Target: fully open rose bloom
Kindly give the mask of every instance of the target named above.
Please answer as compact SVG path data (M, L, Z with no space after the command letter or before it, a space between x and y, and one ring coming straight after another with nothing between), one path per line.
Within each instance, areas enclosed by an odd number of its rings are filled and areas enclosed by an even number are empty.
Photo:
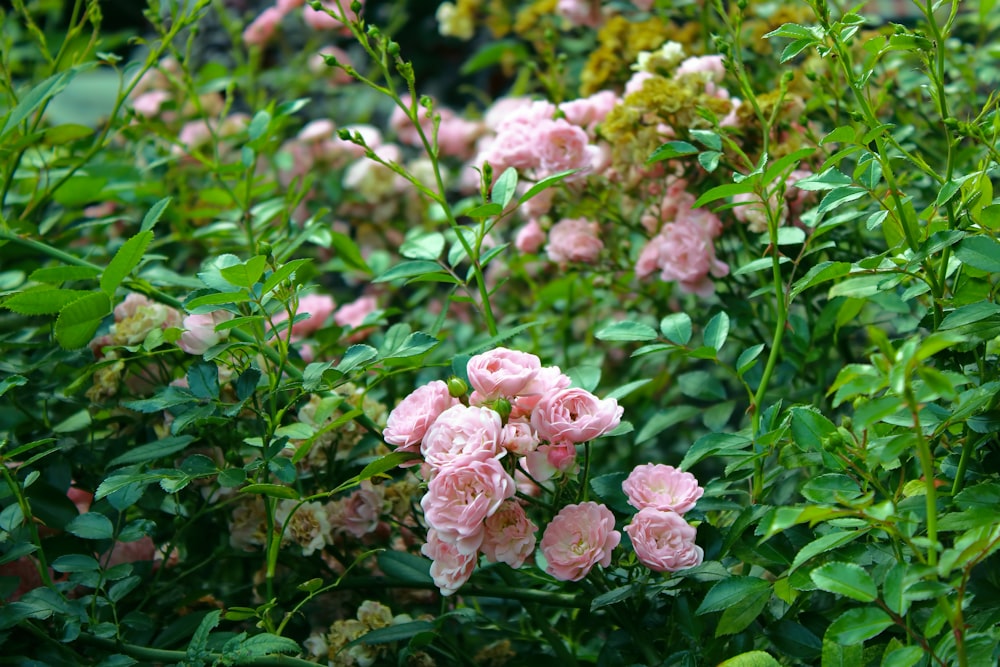
M427 464L434 468L448 465L460 455L465 455L481 459L499 457L507 451L502 447L503 427L500 414L489 408L457 404L442 412L427 431L421 443L421 451Z
M477 560L477 553L465 554L461 553L454 544L441 540L436 530L431 529L428 533L426 542L421 548L421 553L433 561L430 570L434 583L439 589L442 595L449 596L456 592L470 577L475 567Z
M592 502L567 505L554 518L545 529L540 547L547 562L546 571L557 579L576 582L586 576L596 563L604 567L610 565L613 550L620 542L621 534L614 529L614 516L606 506Z
M631 505L640 510L649 507L663 511L671 511L681 515L691 509L704 492L693 474L675 469L671 466L662 464L643 464L635 467L623 483L622 487Z
M421 442L428 429L442 412L451 407L460 404L458 400L450 395L447 384L442 381L433 381L412 392L397 405L388 416L383 435L385 442L405 451L417 452Z
M582 388L566 388L547 395L543 395L531 415L531 424L542 439L551 442L563 442L582 443L599 437L611 431L619 424L623 411L615 399L610 398L602 400Z
M520 394L536 376L541 367L541 363L538 357L532 354L500 347L472 357L467 364L469 382L477 394L478 401L490 400L501 397L510 398Z
M504 500L513 496L515 492L515 481L504 469L498 460L491 458L483 460L471 455L464 455L456 458L448 465L440 469L430 482L421 503L427 523L438 532L441 539L455 544L461 554L475 553L482 542L485 520L495 513Z
M519 568L534 551L536 543L535 533L537 526L527 517L521 504L513 500L506 500L496 512L485 520L485 532L481 550L490 562L503 562L514 568Z
M678 513L647 507L639 511L624 530L628 533L639 561L652 570L660 572L681 570L699 565L703 559L703 549L695 544L696 529L685 521Z

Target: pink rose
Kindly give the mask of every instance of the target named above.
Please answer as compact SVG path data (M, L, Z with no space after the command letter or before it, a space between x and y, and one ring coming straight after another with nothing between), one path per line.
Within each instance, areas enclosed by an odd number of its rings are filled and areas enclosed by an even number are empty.
M548 366L540 369L533 379L513 401L510 419L516 419L522 417L530 417L530 413L535 409L542 397L569 387L571 383L571 379L560 371L557 366Z
M482 459L500 457L505 451L501 445L503 427L500 415L490 408L458 404L450 407L441 413L428 429L422 440L420 449L426 463L435 469L449 464L460 456Z
M501 439L501 444L503 448L518 455L525 455L535 450L539 443L538 437L532 428L529 422L523 419L509 419L503 428Z
M549 230L546 252L550 260L556 262L578 262L593 263L598 259L604 246L598 235L599 227L597 223L583 218L562 219Z
M479 395L479 401L496 399L500 397L511 398L519 394L534 378L541 367L541 363L538 357L532 354L500 347L472 357L468 362L467 367L469 382Z
M232 313L222 310L218 310L210 313L189 315L183 319L183 326L185 330L178 341L178 345L186 352L193 355L202 355L210 348L227 338L230 330L216 331L216 326L233 318Z
M299 298L296 316L306 314L310 317L296 322L291 326L291 333L292 339L300 339L322 329L327 319L337 305L331 296L320 294L309 294ZM288 320L288 313L284 310L280 310L272 317L272 321L275 325Z
M567 473L576 470L576 446L570 442L560 442L558 443L538 446L534 451L528 453L522 460L522 465L532 478L540 482L545 482L558 473Z
M594 565L599 564L604 568L610 565L613 550L620 542L621 534L614 529L615 519L608 507L592 502L567 505L553 519L545 529L541 542L541 548L547 563L546 571L557 579L567 581L578 581L587 575Z
M429 482L427 491L421 501L427 523L438 532L441 539L455 544L461 554L475 553L482 542L485 519L495 513L504 500L515 495L515 482L497 459L481 459L468 455L457 457L448 465L440 469L434 478Z
M334 314L334 321L338 326L345 327L358 328L369 314L377 310L378 306L376 298L372 296L363 296L356 300L340 307Z
M638 512L624 529L628 533L639 561L648 568L657 572L676 571L699 565L703 559L703 549L695 544L696 529L675 512L663 511L647 506Z
M521 504L512 500L506 500L494 514L486 519L484 538L480 549L490 562L504 562L514 569L521 567L533 552L536 544L535 532L538 528L528 518Z
M283 18L283 12L277 7L273 6L266 9L251 22L245 29L243 33L243 40L247 45L263 46L272 39Z
M358 538L375 531L379 523L385 503L383 486L376 487L369 480L362 481L360 487L344 500L341 517L342 522L339 526L349 533Z
M517 233L515 241L515 245L519 252L536 254L545 241L546 237L545 233L536 218L531 218ZM551 189L547 192L554 192Z
M590 164L590 155L588 151L589 140L585 130L561 118L559 119L542 121L536 126L534 136L534 145L540 170L545 175L571 169L584 169Z
M542 397L531 416L531 423L542 440L546 440L553 443L567 441L574 443L582 443L599 437L611 431L619 424L623 411L615 399L599 399L588 391L578 388L567 388Z
M602 17L600 9L600 2L593 0L558 0L556 12L575 26L584 26L594 28L599 27L602 22Z
M704 491L693 474L662 464L643 464L635 467L623 483L622 487L631 505L640 510L648 507L663 511L670 511L682 515L693 507Z
M696 222L686 219L680 219L675 222L666 224L658 235L652 238L641 252L635 268L637 277L642 278L654 273L658 268L661 272L661 280L674 281L687 292L707 297L714 292L714 285L708 276L723 277L729 273L729 267L717 259L709 232Z
M442 412L459 403L458 399L451 396L446 383L442 381L433 381L412 392L397 405L388 416L386 425L382 435L386 443L397 446L399 450L418 452L420 444L428 429Z
M444 596L452 595L472 576L477 560L477 553L465 554L458 551L454 544L441 540L437 532L432 529L428 531L427 541L421 548L421 553L433 561L430 572L435 584Z

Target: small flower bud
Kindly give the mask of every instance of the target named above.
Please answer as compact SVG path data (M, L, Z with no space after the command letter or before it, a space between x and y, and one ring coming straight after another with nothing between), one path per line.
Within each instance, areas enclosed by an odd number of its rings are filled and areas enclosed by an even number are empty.
M400 56L400 47L398 43L391 40L386 47L387 53L394 58Z
M492 409L499 414L503 423L506 424L512 409L510 402L504 398L498 398L491 405Z
M455 398L460 398L468 392L468 386L466 382L457 376L452 376L447 381L448 390L450 395Z
M362 3L358 0L353 0L350 5L350 9L355 15L359 15L362 10Z

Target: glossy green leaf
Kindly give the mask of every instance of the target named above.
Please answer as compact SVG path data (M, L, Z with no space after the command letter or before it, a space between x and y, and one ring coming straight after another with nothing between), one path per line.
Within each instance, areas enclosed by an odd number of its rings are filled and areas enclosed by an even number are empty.
M672 141L663 144L656 149L654 151L646 161L647 165L666 160L693 155L699 153L699 149L695 146L685 141Z
M876 607L870 606L851 609L843 613L828 627L825 637L840 644L845 645L859 644L880 634L894 623L886 612Z
M596 338L600 340L625 342L634 341L643 341L656 340L658 336L655 330L651 327L641 323L630 321L621 321L612 323L601 328L594 334Z
M819 589L863 602L871 602L875 600L878 592L874 579L861 567L853 563L839 562L829 562L815 569L810 572L810 577Z
M251 289L262 276L267 267L267 261L266 257L262 255L258 255L238 264L221 269L220 274L223 279L235 286L247 289Z
M692 322L690 317L687 313L679 312L664 317L660 323L660 330L668 340L679 345L686 345L690 340L692 332Z
M755 650L739 654L720 663L717 667L781 667L781 663L776 660L768 653L764 651Z
M71 303L93 292L82 290L56 289L47 285L32 288L15 294L3 301L2 306L20 315L32 315L55 314Z
M439 272L442 267L437 262L425 260L414 260L400 263L392 267L380 275L374 278L372 282L386 282Z
M89 512L80 515L69 522L66 526L66 531L76 536L84 539L99 540L111 539L114 534L114 527L110 519L104 515L96 512Z
M490 194L490 201L500 205L501 211L506 208L513 199L515 195L518 181L518 175L517 170L513 167L508 167L496 180L493 185Z
M730 327L730 319L727 313L723 312L718 312L709 322L706 326L703 337L706 345L712 347L717 351L721 350L727 340Z
M719 582L708 591L695 613L699 615L721 611L733 606L742 600L763 592L770 592L772 584L760 578L747 576L734 576Z

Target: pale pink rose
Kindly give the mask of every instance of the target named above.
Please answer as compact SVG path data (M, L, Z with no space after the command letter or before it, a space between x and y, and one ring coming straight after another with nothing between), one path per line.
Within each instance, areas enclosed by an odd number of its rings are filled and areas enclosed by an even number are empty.
M462 160L468 159L475 153L476 140L483 134L484 126L482 122L468 120L460 116L454 115L442 116L438 131L437 140L439 151L442 156L453 157Z
M442 381L433 381L409 393L390 413L382 436L386 443L396 446L399 450L417 452L424 435L441 413L453 406L459 405L459 400L450 395L447 384Z
M210 348L228 338L229 330L215 331L216 326L233 318L233 314L223 310L218 310L210 313L188 315L183 321L184 331L178 341L178 346L188 354L197 355L202 355Z
M88 513L94 498L94 494L75 486L70 486L66 493L67 497L72 501L80 514Z
M210 128L206 121L202 120L194 120L183 125L178 135L178 146L174 146L173 151L176 154L180 154L189 153L209 142L213 136Z
M562 442L582 443L599 437L611 431L619 424L623 411L615 399L611 398L601 400L586 390L579 388L568 388L542 397L531 416L531 423L542 440L546 440L551 443Z
M376 298L372 296L363 296L356 300L343 305L334 312L334 321L338 326L345 327L358 328L363 322L368 315L376 311L378 307L378 303Z
M716 258L713 243L707 231L697 223L687 220L679 220L665 225L659 234L651 239L640 253L635 269L637 277L642 278L654 273L658 268L661 272L661 279L665 281L676 281L684 291L708 297L714 292L714 285L709 276L722 277L728 274L729 266Z
M595 28L601 25L602 17L599 0L558 0L556 10L557 14L566 19L573 25Z
M546 527L541 542L542 552L547 562L546 571L557 579L565 581L577 581L585 577L596 564L606 567L610 566L613 550L621 540L621 533L614 530L615 520L611 511L606 506L591 502L566 505Z
M281 13L286 14L297 8L304 6L306 4L306 0L276 0L276 7Z
M308 143L331 139L335 134L336 128L334 122L328 119L317 119L308 123L301 129L297 135L298 140Z
M534 378L541 368L541 363L538 357L529 353L499 347L474 356L467 362L467 372L470 384L480 395L480 400L492 400L500 397L511 398L521 393Z
M636 71L626 83L623 94L627 97L630 94L641 91L646 81L656 76L656 75L646 71Z
M449 464L459 456L467 456L475 458L498 458L506 452L501 445L503 427L500 415L490 408L457 404L443 411L428 429L422 440L420 449L426 463L433 470Z
M526 515L523 507L517 501L507 500L500 506L496 512L485 520L485 532L481 550L490 562L504 562L514 569L521 567L534 551L536 543L535 533L538 528Z
M320 294L309 294L299 298L296 316L306 314L310 317L296 322L291 326L291 339L296 340L305 337L323 328L324 324L336 307L336 303L331 296ZM282 308L271 317L273 324L277 325L288 320L288 311ZM287 336L286 332L282 329L282 336Z
M623 483L622 487L631 505L640 510L649 507L663 511L670 511L682 515L693 507L704 492L694 475L664 464L654 464L650 463L636 466Z
M258 46L262 46L271 40L281 23L283 17L283 13L278 7L272 6L261 12L245 29L242 36L245 43L249 45Z
M283 541L301 546L303 555L308 557L318 550L322 550L332 536L327 509L318 502L308 502L300 504L295 500L280 500L275 509L275 521L283 527Z
M586 169L590 163L588 150L589 140L585 130L561 118L559 119L542 121L534 129L533 142L537 157L537 165L543 176L570 169Z
M503 501L515 494L515 482L497 459L480 459L472 454L456 457L449 465L439 469L436 475L429 483L421 504L427 524L436 529L443 540L454 543L462 554L475 553L483 539L483 527L485 519L495 513Z
M568 121L585 129L591 133L595 125L603 121L610 112L622 100L612 91L606 89L586 98L582 98L565 102L559 106Z
M155 90L141 94L134 98L132 105L136 114L148 118L156 117L160 112L161 106L171 98L170 93L160 90Z
M672 572L696 566L703 562L703 549L695 544L696 529L675 512L658 510L652 507L647 507L640 510L624 529L630 538L638 560L649 569L659 572Z
M443 541L435 530L428 530L427 541L421 548L421 553L433 561L430 570L434 583L439 589L442 595L447 596L454 594L472 575L478 558L475 552L469 554L461 553L453 543Z
M504 425L501 440L502 446L507 450L518 455L525 455L535 450L539 443L538 437L527 420L523 419L511 419Z
M549 231L546 252L550 260L556 262L577 262L592 263L596 261L604 247L603 243L599 237L599 227L597 223L583 218L569 218L558 221Z
M547 236L536 218L531 218L517 233L515 241L515 246L520 252L536 254L544 243Z
M520 213L527 219L539 218L549 213L553 205L553 201L556 194L556 188L550 187L535 195L520 205ZM538 232L541 235L534 250L530 250L530 252L537 252L538 247L544 242L544 236L539 225ZM521 182L525 186L522 195L526 192L530 184L526 182Z
M384 488L380 486L374 486L369 480L361 482L360 488L356 490L345 499L339 517L341 523L335 526L331 524L332 528L340 528L358 538L375 531L378 526L385 505Z
M681 62L674 74L675 78L693 75L704 75L708 80L716 83L721 82L725 75L725 69L722 55L710 55L705 56L691 57Z
M345 34L349 34L349 28L338 17L344 17L348 23L358 21L358 16L350 8L351 0L322 0L321 4L324 10L329 10L333 15L326 11L316 10L309 6L305 7L303 16L307 25L316 30L338 30Z
M576 471L576 446L570 442L559 442L559 443L539 445L536 449L530 452L521 460L521 464L531 477L539 482L546 482L558 473L567 473Z
M530 414L535 408L543 396L552 394L571 385L571 379L560 371L557 366L549 366L541 368L533 379L521 392L512 403L511 419L517 419L523 417L530 418Z

